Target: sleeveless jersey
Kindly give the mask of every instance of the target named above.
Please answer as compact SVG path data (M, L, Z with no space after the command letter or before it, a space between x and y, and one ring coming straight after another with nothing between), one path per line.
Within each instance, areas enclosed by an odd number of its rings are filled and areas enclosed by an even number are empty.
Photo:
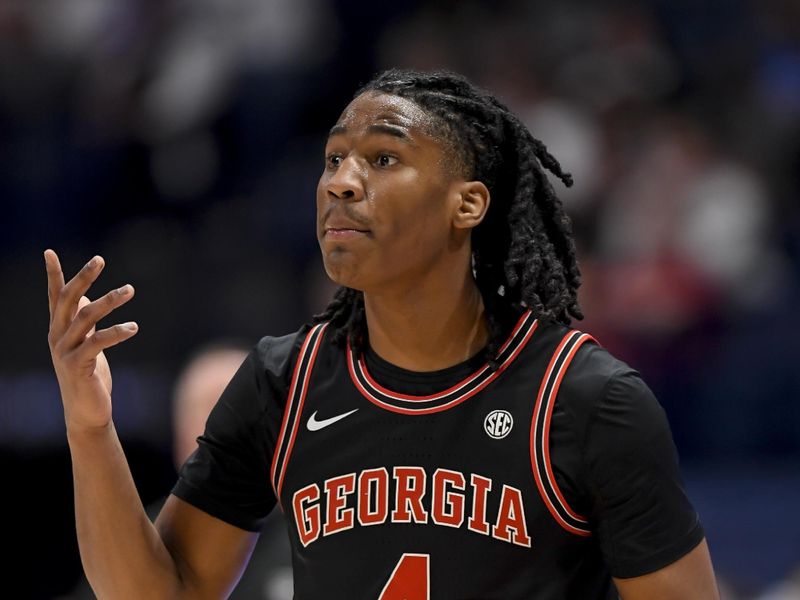
M617 598L614 587L592 536L588 519L571 508L558 487L549 458L549 424L561 381L580 345L593 341L590 336L558 325L541 323L528 312L521 317L500 352L498 370L485 365L458 384L435 395L412 396L385 389L369 374L363 358L326 342L327 324L319 324L308 330L296 361L270 473L273 489L290 526L296 598L398 599Z

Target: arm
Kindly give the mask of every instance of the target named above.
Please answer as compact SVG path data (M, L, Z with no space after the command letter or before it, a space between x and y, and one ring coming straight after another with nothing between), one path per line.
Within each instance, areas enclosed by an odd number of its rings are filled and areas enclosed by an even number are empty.
M175 496L170 495L155 522L158 533L182 572L183 583L190 598L227 598L244 570L255 546L259 534L238 528L212 516Z
M624 579L613 578L622 600L719 600L719 592L716 584L707 544L704 539L696 548L675 562L659 570L642 576Z
M572 462L562 459L558 466L582 485L569 489L570 495L581 501L592 517L594 534L623 600L684 598L693 599L718 598L709 552L698 516L685 492L679 470L678 457L665 412L639 375L598 346L584 346L576 356L568 376L564 378L563 429L554 429L564 447L573 444Z
M89 581L99 598L214 598L224 596L234 584L251 551L257 535L226 524L174 498L168 501L155 527L146 516L113 424L111 412L111 374L102 350L129 339L138 331L134 322L95 331L96 323L133 297L133 288L128 286L112 291L91 303L83 296L102 270L103 260L96 256L66 285L56 253L48 250L45 255L47 269L50 318L49 345L62 396L68 440L72 457L77 531L81 558ZM224 552L200 553L200 541L207 547L224 548Z

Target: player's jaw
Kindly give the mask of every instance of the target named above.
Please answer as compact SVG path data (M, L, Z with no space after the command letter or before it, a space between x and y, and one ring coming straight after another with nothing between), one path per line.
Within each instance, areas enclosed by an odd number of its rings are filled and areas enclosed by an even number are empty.
M364 244L375 241L374 231L367 218L355 214L354 204L336 199L325 198L326 192L321 188L318 200L317 236L326 272L336 283L350 287L356 286L363 277L364 262L369 262L369 255L374 253L375 249Z

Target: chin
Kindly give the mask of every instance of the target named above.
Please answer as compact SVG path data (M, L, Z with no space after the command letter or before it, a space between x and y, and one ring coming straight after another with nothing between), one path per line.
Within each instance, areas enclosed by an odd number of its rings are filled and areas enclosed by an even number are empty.
M353 263L352 256L341 256L343 254L335 251L323 257L323 262L326 273L331 280L338 285L354 289L363 291L363 279L359 266Z

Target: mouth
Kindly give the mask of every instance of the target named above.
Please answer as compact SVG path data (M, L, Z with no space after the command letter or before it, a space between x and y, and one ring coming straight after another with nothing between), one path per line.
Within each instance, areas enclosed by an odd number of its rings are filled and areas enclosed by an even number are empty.
M326 215L327 218L324 220L323 233L326 236L365 235L372 233L366 226L366 223L362 221L342 215Z
M344 240L353 239L364 236L368 236L371 232L365 229L358 229L350 227L324 227L324 237L328 239L337 240Z

